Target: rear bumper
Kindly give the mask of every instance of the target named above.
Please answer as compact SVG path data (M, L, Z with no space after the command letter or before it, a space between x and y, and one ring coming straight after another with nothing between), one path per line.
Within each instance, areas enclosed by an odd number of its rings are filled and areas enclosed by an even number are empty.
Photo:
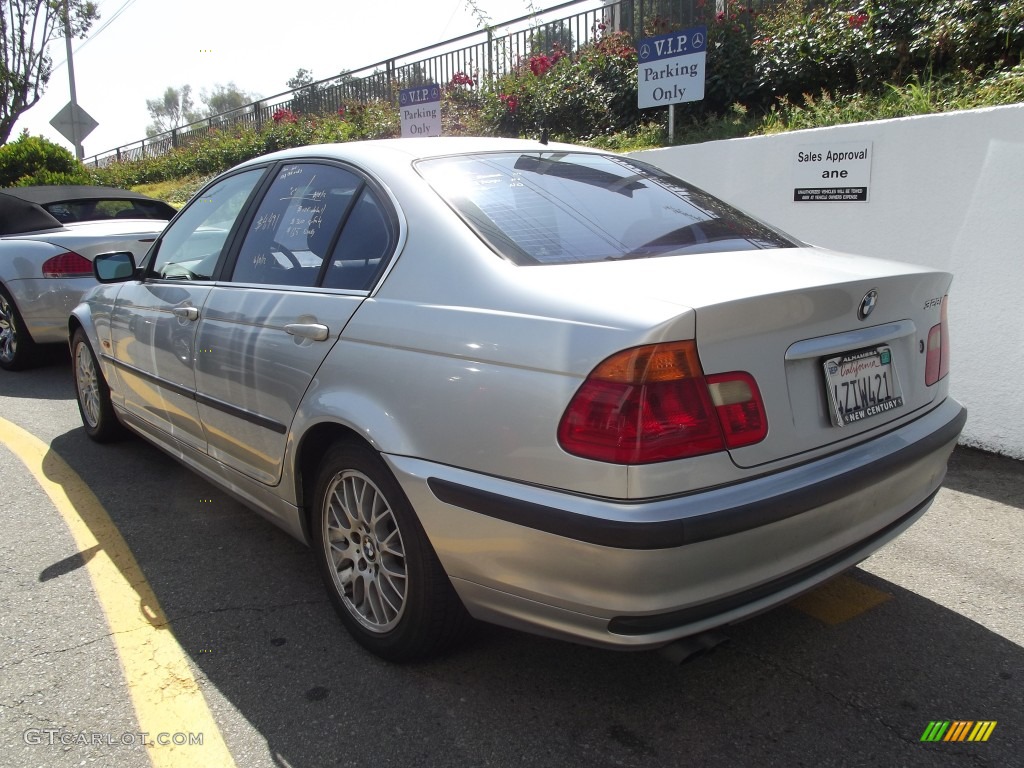
M946 463L966 420L966 410L949 398L926 415L878 438L822 459L736 484L676 497L636 502L621 502L575 496L403 457L387 456L468 610L479 618L543 634L609 647L653 647L755 614L783 602L858 563L910 526L929 506L945 475Z

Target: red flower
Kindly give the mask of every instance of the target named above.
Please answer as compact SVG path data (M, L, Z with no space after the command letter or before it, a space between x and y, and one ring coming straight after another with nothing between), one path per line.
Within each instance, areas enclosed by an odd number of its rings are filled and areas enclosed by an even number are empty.
M455 86L466 85L470 86L474 85L474 79L464 72L457 72L452 76L450 83L451 86Z
M297 122L297 117L290 109L280 108L273 113L272 118L276 123L286 122L289 123L293 123Z
M723 22L725 19L725 13L724 11L722 12L718 12L715 17L717 22Z
M511 113L515 113L518 103L517 98L513 95L505 94L503 93L499 95L499 100L506 105L507 110Z
M546 73L551 67L553 63L549 57L545 55L540 55L531 57L529 64L531 70L534 75L539 77Z
M600 30L605 30L606 28L606 24L602 23L599 23L596 27Z
M848 22L849 26L855 29L861 28L869 19L868 15L864 14L857 14L848 16Z

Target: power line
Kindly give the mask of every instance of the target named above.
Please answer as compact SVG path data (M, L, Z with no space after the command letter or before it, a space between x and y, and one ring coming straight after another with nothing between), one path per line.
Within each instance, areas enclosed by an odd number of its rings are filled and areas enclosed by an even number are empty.
M137 1L135 0L127 0L97 29L73 50L73 55L77 53L109 27L121 14ZM55 72L67 64L66 58L53 65L51 72Z

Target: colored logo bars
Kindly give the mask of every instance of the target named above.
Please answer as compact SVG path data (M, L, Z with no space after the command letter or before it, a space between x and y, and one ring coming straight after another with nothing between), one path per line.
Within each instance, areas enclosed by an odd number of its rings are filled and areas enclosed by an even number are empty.
M953 742L982 742L988 740L998 721L930 721L920 739L923 742L936 742L940 741Z

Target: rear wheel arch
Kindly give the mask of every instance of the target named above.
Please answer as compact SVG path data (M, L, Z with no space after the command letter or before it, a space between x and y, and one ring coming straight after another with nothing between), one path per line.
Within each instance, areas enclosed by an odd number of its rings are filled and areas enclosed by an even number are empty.
M336 422L321 422L308 429L301 437L296 450L294 465L295 469L294 479L296 504L301 511L301 521L304 538L308 542L312 541L312 520L315 513L315 492L318 474L325 453L336 443L345 442L368 445L366 441L352 428Z

